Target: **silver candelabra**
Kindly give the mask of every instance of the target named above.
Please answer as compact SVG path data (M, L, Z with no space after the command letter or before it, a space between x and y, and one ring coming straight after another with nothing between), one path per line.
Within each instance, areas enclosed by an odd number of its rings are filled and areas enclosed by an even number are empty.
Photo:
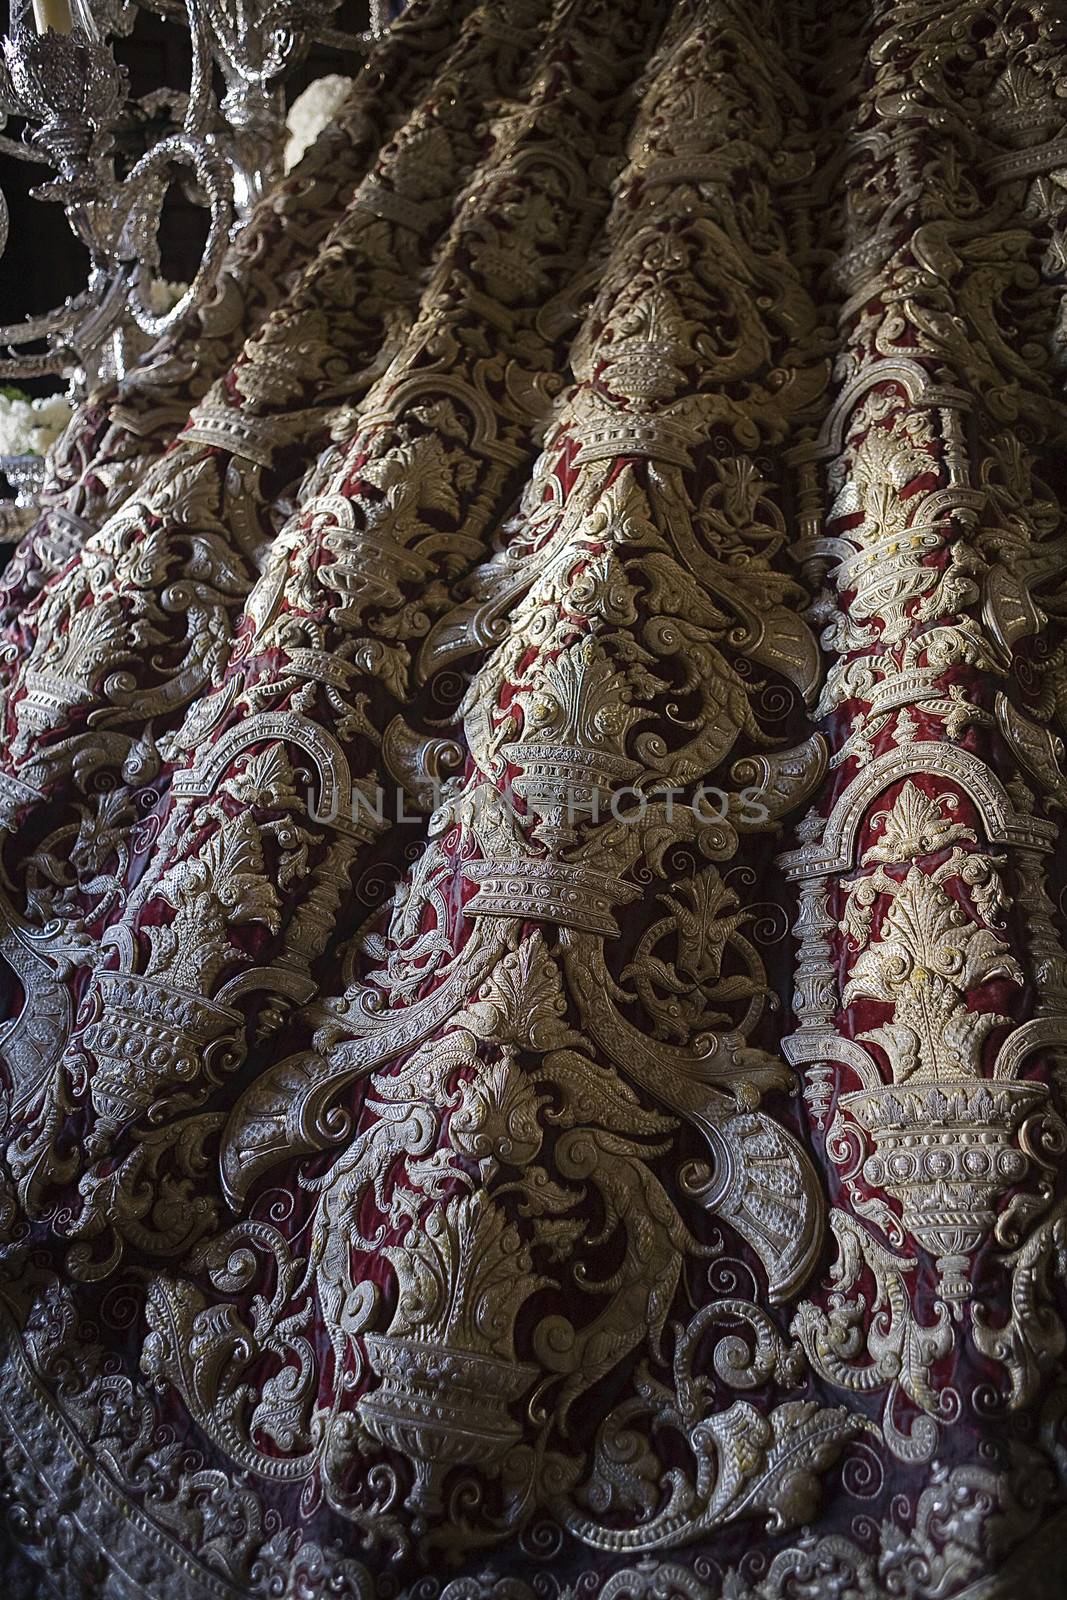
M36 199L61 203L73 233L89 252L86 287L53 310L0 328L0 380L61 373L77 396L104 372L124 370L128 340L141 345L175 327L208 298L220 271L227 241L280 170L284 125L284 80L314 39L358 51L387 25L387 5L371 6L371 34L344 35L328 27L339 0L31 0L12 0L0 67L0 128L11 115L24 121L21 140L0 133L0 152L49 168L47 178L31 192ZM132 31L139 5L190 30L192 63L188 93L160 91L133 103L125 70L114 57L113 40ZM151 288L160 275L159 225L167 188L179 175L209 214L206 241L195 273L176 304L165 310L153 309ZM115 159L117 132L135 116L156 119L163 110L170 124L123 175ZM0 192L0 251L7 239L7 207ZM212 79L217 66L225 92L217 99Z

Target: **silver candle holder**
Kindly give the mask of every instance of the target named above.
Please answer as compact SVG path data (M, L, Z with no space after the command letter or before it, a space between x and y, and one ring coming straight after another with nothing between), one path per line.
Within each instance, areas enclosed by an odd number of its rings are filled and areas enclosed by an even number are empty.
M61 204L73 233L90 254L86 287L49 312L0 327L0 380L61 374L77 398L104 372L123 371L127 339L141 345L174 328L211 297L229 239L280 172L284 135L284 81L315 38L359 52L370 36L341 34L327 27L340 0L151 0L148 9L189 29L193 57L188 95L151 96L144 112L158 112L160 99L182 108L181 117L120 178L114 158L116 129L132 110L127 75L115 57L112 39L133 29L137 0L15 0L0 59L0 111L25 121L21 142L0 134L0 152L50 168L52 174L32 191L34 198ZM182 168L209 212L207 235L196 271L178 302L162 313L153 309L152 285L160 278L159 224L167 189ZM385 26L384 6L372 8L372 35ZM0 193L0 251L6 239L7 208ZM218 67L226 92L217 101L212 84L213 68Z

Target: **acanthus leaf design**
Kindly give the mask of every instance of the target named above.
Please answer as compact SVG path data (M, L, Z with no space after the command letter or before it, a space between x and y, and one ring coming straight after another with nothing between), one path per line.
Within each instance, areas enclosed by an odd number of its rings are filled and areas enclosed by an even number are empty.
M0 1453L6 1484L41 1510L14 1530L79 1599L134 1574L148 1596L349 1595L367 1600L528 1600L548 1588L601 1599L790 1600L818 1592L951 1600L1042 1550L1064 1502L1063 953L1057 809L1063 802L1062 404L1055 390L1062 39L1043 10L897 0L884 8L529 0L456 7L421 0L391 29L344 118L233 247L229 288L189 342L169 341L75 428L15 569L4 653L0 951L15 977L0 1043L9 1094L0 1203L5 1380L0 1387ZM77 1551L45 1529L56 1506L78 1520ZM782 876L797 886L794 959Z

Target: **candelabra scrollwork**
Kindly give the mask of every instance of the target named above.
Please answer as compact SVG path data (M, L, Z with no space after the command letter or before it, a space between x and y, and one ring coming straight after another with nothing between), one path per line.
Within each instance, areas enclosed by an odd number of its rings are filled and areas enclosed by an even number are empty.
M0 60L0 113L23 120L21 142L0 134L1 152L49 167L54 174L32 191L34 198L62 204L73 233L89 254L86 287L50 312L0 327L0 380L61 373L78 395L103 372L123 369L129 339L155 338L175 327L207 300L219 275L228 240L280 170L284 123L283 81L313 38L325 36L337 0L145 0L149 10L190 30L192 61L188 94L155 93L143 101L132 101L126 71L115 58L113 39L132 30L137 13L134 0L31 0L14 0ZM159 225L167 190L178 177L209 214L206 237L196 270L177 302L165 310L153 303L152 286L161 276ZM157 125L162 110L172 121L123 173L115 152L118 134L136 120ZM7 209L0 195L0 251L7 233ZM226 91L218 101L212 84L217 67ZM380 30L384 20L372 12L372 33ZM364 35L344 41L357 47Z

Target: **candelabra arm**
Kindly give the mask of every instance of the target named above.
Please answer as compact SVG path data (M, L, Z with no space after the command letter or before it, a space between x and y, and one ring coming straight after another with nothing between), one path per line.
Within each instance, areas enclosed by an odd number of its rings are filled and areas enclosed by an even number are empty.
M34 0L34 29L24 0L11 0L12 23L0 53L0 127L5 113L24 119L22 142L0 135L0 152L52 168L54 175L31 191L35 198L62 204L71 230L90 254L90 278L84 291L47 312L0 328L0 378L63 373L76 397L129 347L134 350L172 330L209 299L219 279L229 239L281 173L284 136L283 80L313 39L326 32L339 0L184 0L137 0L169 22L183 20L190 33L192 62L187 96L153 94L133 107L158 119L161 106L181 121L146 150L123 176L115 168L115 142L133 127L126 71L115 59L111 38L131 31L136 14L135 0ZM166 192L181 171L209 211L206 241L192 280L170 308L162 311L152 291L161 274L159 231ZM212 77L217 68L226 89L217 103ZM8 214L0 194L0 251ZM383 8L375 6L371 19L380 26ZM45 351L25 348L43 342Z

